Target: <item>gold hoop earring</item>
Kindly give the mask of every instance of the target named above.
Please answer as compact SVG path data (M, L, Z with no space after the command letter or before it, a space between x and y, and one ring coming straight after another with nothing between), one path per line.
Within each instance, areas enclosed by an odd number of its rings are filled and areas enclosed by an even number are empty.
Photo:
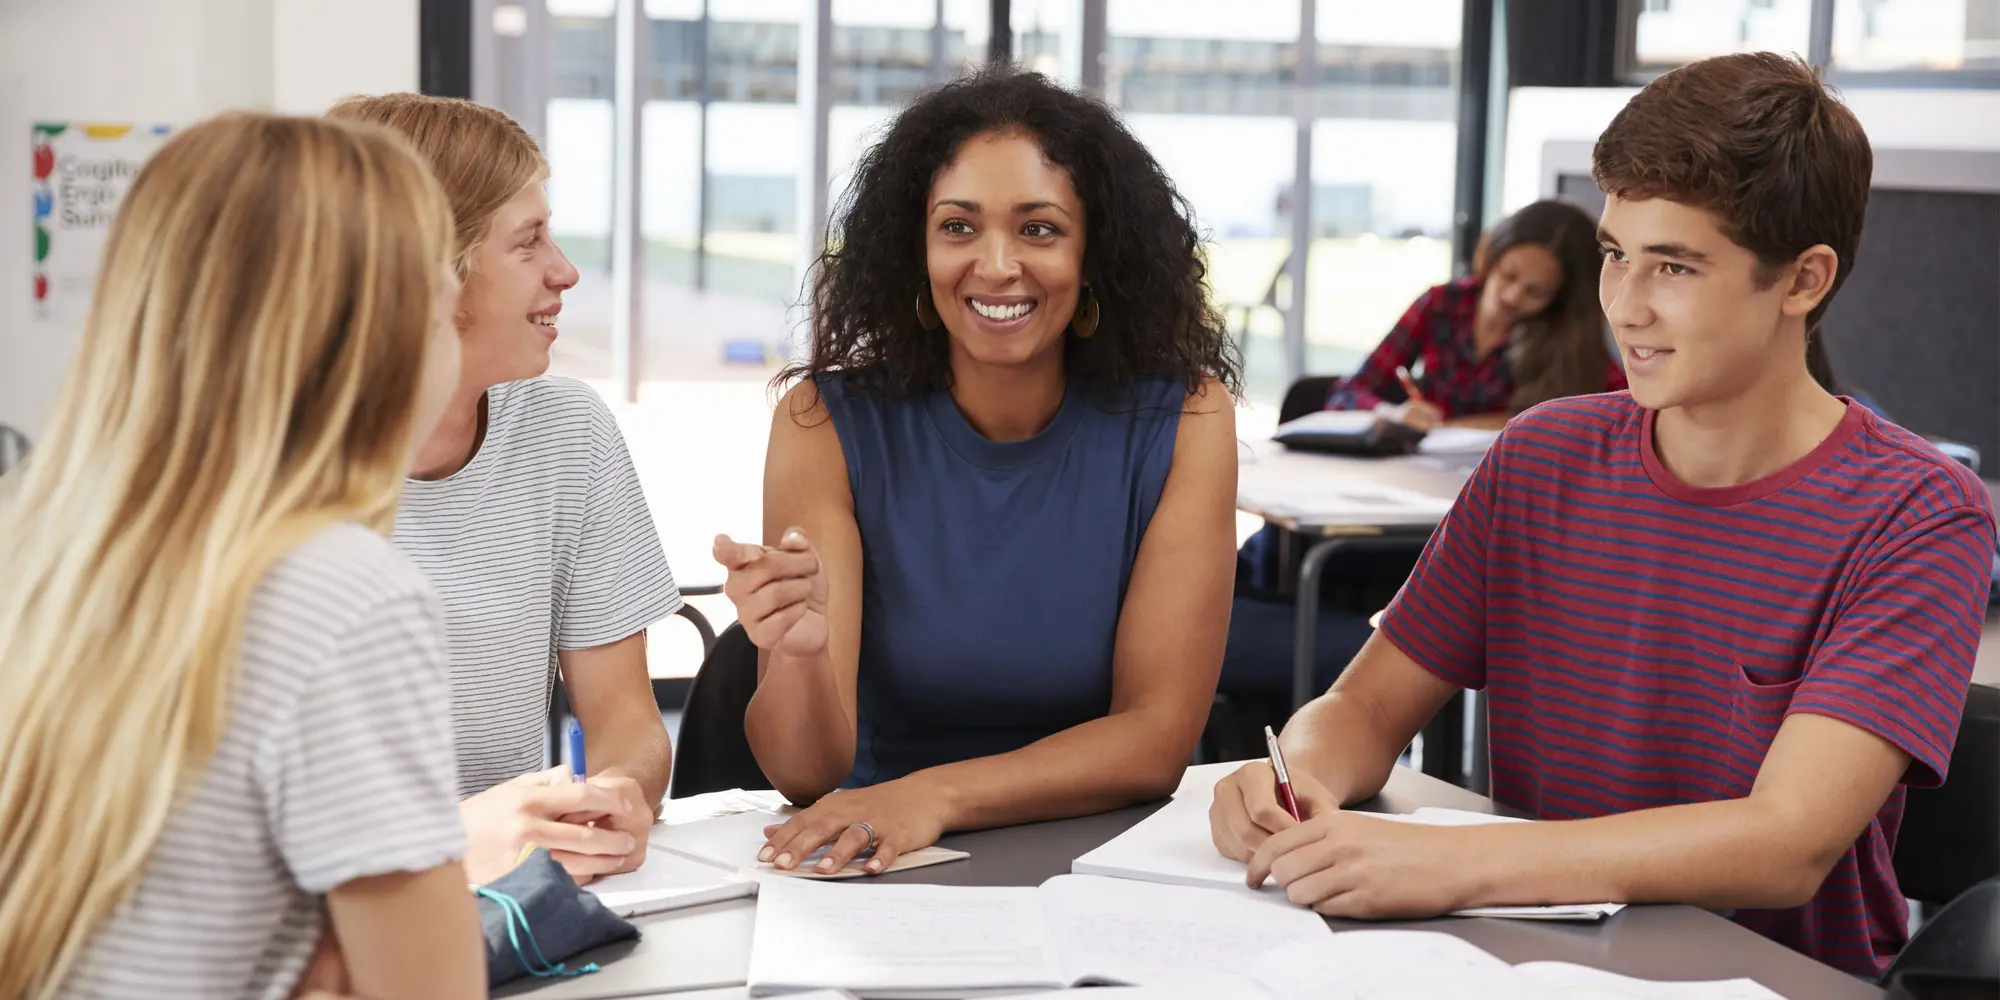
M926 331L935 331L943 324L930 293L927 280L921 285L915 301L915 310L919 326Z
M1098 328L1100 320L1100 308L1098 300L1092 291L1086 286L1083 290L1083 296L1072 318L1071 328L1079 339L1089 339L1093 337Z

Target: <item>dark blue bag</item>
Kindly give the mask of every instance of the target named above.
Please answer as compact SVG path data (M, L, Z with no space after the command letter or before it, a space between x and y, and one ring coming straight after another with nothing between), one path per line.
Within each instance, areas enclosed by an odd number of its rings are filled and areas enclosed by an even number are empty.
M540 978L570 977L598 971L595 963L573 968L564 964L567 959L602 945L639 937L638 928L605 908L595 896L577 886L573 878L543 849L537 848L508 874L475 889L484 939L489 986L496 986L530 975Z

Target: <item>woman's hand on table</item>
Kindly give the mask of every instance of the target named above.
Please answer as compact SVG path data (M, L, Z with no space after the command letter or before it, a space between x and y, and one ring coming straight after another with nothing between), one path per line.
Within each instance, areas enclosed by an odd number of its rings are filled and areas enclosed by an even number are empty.
M781 870L793 870L823 846L831 845L823 859L812 866L813 871L832 874L869 849L868 824L875 832L874 854L863 866L870 875L886 872L900 855L932 846L945 830L945 818L939 795L914 778L904 778L866 788L834 792L782 823L765 828L767 843L757 858Z
M817 552L803 532L794 527L785 532L777 549L733 540L725 535L717 536L713 548L714 559L728 571L724 591L734 605L746 633L755 645L764 650L809 657L824 651L828 640L827 618L828 582Z

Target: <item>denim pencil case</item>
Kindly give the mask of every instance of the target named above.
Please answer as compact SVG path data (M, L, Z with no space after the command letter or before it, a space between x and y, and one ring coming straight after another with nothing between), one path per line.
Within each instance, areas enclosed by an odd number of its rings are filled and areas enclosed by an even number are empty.
M640 936L637 927L608 910L595 896L581 888L544 848L531 851L518 866L496 880L475 888L484 941L489 986L496 986L527 976L546 978L575 976L597 971L597 965L569 966L566 960L599 946Z

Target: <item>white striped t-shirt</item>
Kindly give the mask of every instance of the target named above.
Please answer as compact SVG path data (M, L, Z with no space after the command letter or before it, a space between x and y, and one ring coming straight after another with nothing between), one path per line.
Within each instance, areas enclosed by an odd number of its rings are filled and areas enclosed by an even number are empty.
M407 481L394 538L428 576L444 606L449 644L453 723L462 795L470 795L542 766L557 650L585 649L623 639L676 612L681 602L622 435L609 409L593 390L575 379L549 376L496 386L488 394L487 431L467 467L440 481Z
M322 931L322 893L356 878L436 867L464 854L448 720L448 692L442 616L418 570L379 535L354 524L323 530L279 560L260 582L248 608L228 723L205 773L168 821L133 892L92 936L58 995L67 999L284 998L291 993Z

